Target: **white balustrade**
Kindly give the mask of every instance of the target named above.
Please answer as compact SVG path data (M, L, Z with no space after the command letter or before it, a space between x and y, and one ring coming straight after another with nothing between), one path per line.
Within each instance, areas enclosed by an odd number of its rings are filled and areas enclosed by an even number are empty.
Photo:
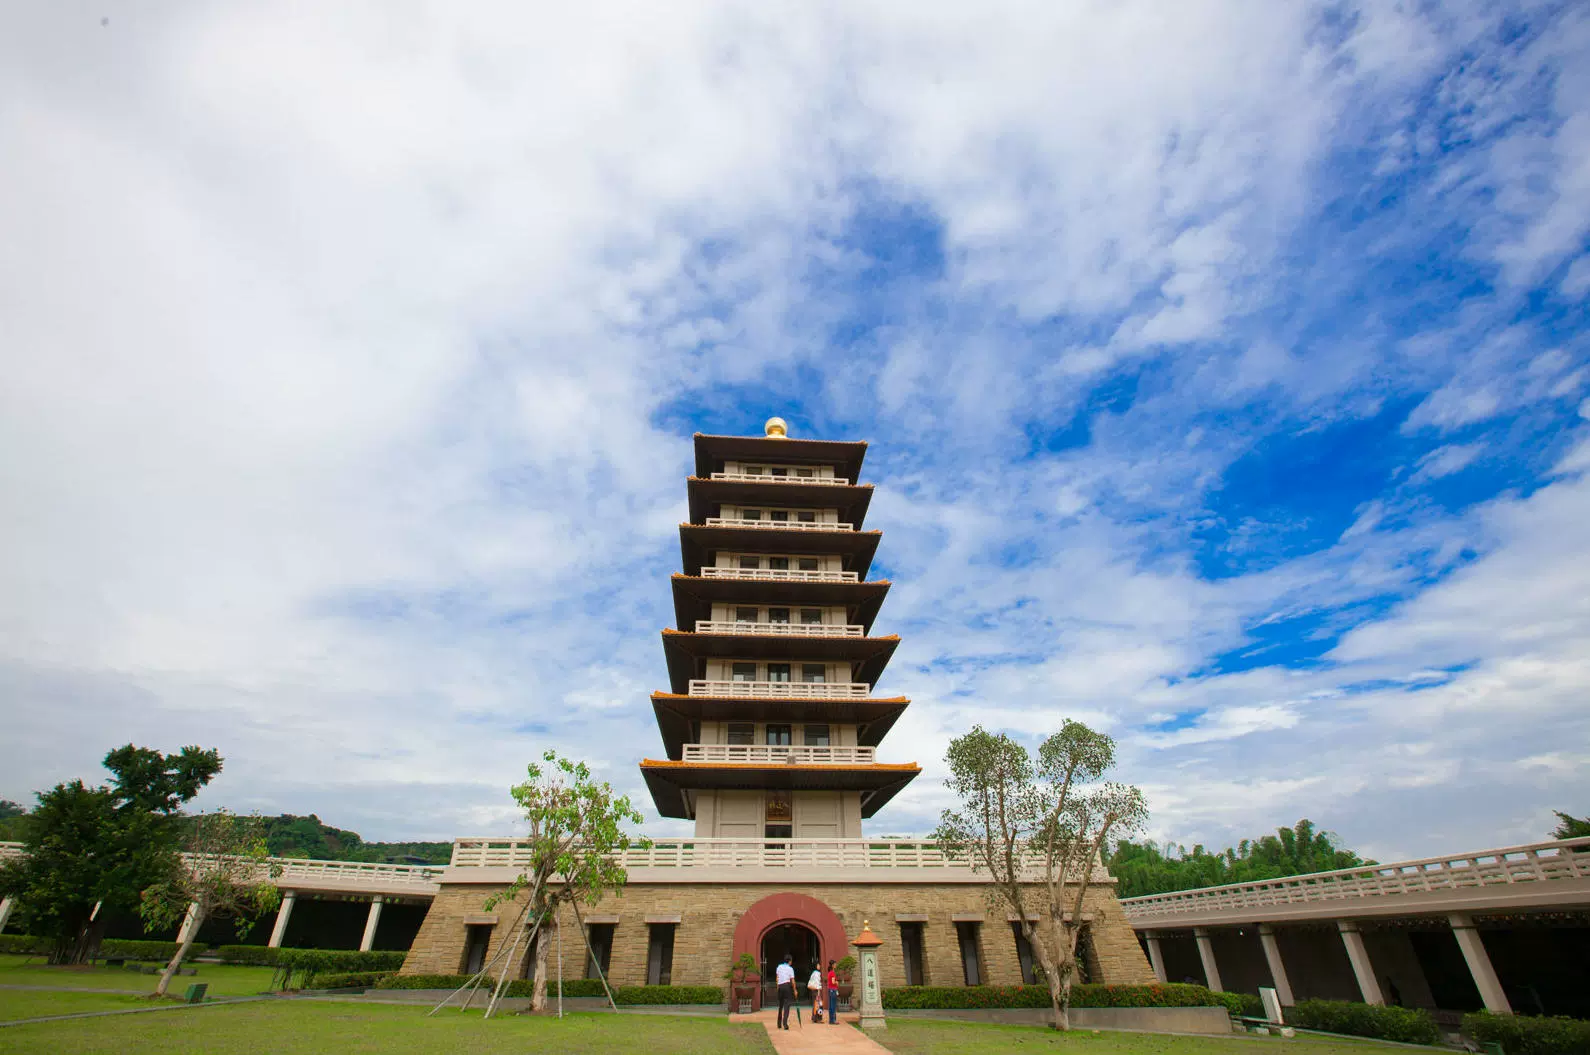
M24 856L23 842L0 842L0 861Z
M758 529L788 531L845 532L855 532L854 524L846 522L829 522L786 520L744 519L738 518L710 517L705 520L705 526Z
M867 746L747 745L721 744L686 744L683 748L683 760L687 762L729 763L768 765L801 764L871 764L876 762L875 748Z
M1452 856L1411 860L1230 885L1124 898L1121 903L1133 925L1196 915L1252 911L1256 920L1264 917L1264 910L1309 903L1396 895L1458 893L1467 889L1568 879L1590 879L1590 837L1537 843Z
M434 893L443 868L438 865L409 865L367 862L337 861L268 857L261 866L261 872L268 872L271 866L279 866L280 872L272 880L277 886L288 889L315 889L319 887L348 891L371 890L396 891L410 888L416 893ZM0 860L24 856L25 851L21 842L0 842ZM193 860L195 855L183 854L185 860Z
M690 680L688 690L688 695L721 697L785 699L867 698L872 688L866 683L842 682L793 682Z
M698 620L695 625L695 632L705 634L726 634L740 636L799 637L864 637L864 626L855 625L800 623L767 623L743 621L724 621Z
M837 582L854 583L859 581L858 573L851 571L823 571L702 567L701 578L774 581L821 582Z
M710 478L715 481L812 485L835 486L850 486L849 478L810 476L780 475L760 473L754 474L742 472L713 472Z

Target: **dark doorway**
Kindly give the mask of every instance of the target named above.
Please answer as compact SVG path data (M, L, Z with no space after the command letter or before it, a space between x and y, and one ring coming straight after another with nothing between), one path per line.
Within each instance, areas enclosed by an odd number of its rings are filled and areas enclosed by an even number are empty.
M805 925L796 923L784 923L772 927L763 938L761 954L763 989L762 1006L777 1006L776 968L786 954L792 956L797 1001L806 997L805 982L814 966L820 962L822 954L817 934Z

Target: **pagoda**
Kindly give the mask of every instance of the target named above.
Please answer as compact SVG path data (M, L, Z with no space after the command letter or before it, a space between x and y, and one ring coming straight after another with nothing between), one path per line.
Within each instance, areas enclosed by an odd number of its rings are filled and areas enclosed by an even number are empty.
M680 525L682 572L671 577L677 628L661 632L670 685L651 698L667 758L642 760L640 768L660 816L694 820L696 838L756 840L770 850L781 840L860 839L862 820L870 817L921 771L917 764L878 762L876 748L910 702L904 697L880 697L875 689L900 638L873 635L873 625L890 583L867 578L882 533L863 529L873 489L859 480L867 443L791 439L783 419L772 418L761 438L695 434L695 473L688 479L689 521Z

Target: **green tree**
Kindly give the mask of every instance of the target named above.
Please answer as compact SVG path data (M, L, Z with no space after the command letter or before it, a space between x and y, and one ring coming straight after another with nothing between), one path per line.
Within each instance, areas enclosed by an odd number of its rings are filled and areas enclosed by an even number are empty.
M951 742L946 757L952 774L947 784L960 801L960 808L945 810L934 836L950 859L966 859L991 876L990 899L1013 910L1023 934L1040 961L1050 993L1055 1029L1069 1029L1069 1005L1086 895L1102 865L1101 849L1113 833L1137 830L1147 818L1146 804L1138 787L1102 780L1115 761L1115 741L1078 722L1068 720L1040 745L1035 761L1024 746L1005 735L991 733L979 726ZM1048 910L1035 924L1029 903Z
M177 810L222 769L219 752L189 746L171 756L130 744L107 753L103 762L113 778L110 784L92 788L79 779L40 793L23 834L24 854L0 867L0 895L16 898L18 919L30 932L53 940L50 963L83 963L93 955L103 928L106 909L136 907L141 890L168 874L179 837Z
M1559 821L1558 825L1551 833L1551 838L1558 839L1580 838L1590 836L1590 818L1577 818L1561 811L1553 811Z
M643 821L628 797L615 797L609 784L594 780L587 766L548 751L542 756L547 768L531 763L527 768L528 781L511 788L512 797L524 811L528 824L529 863L507 891L488 900L488 910L503 900L515 900L522 891L529 890L525 927L545 923L535 931L532 1011L543 1011L546 1005L546 958L553 939L553 923L560 905L595 905L608 893L621 890L628 876L618 857L631 846L649 847L649 840L628 835L622 825Z
M1117 842L1109 858L1110 871L1118 881L1118 895L1126 897L1252 881L1374 864L1339 845L1339 836L1318 829L1305 818L1292 827L1253 840L1245 839L1223 851L1213 852L1198 844L1189 851L1184 845L1166 844L1162 850L1150 843Z
M5 799L0 799L0 819L7 819L25 815L27 811L22 805L11 800Z
M235 918L240 942L245 937L254 919L276 907L281 897L272 880L282 873L282 865L271 863L259 818L242 818L223 810L193 817L182 856L171 856L168 873L142 891L139 910L145 920L160 929L183 921L178 948L160 977L154 995L165 996L172 977L188 954L200 927L211 918Z

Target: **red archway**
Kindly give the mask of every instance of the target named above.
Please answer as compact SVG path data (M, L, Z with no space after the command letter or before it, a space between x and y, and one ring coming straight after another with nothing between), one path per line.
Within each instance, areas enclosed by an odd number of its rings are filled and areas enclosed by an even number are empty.
M776 925L791 922L803 924L818 934L824 959L838 960L846 954L848 943L845 928L837 915L825 904L807 895L785 892L771 895L753 904L741 917L734 930L732 958L737 960L742 953L748 953L755 959L759 959L763 937ZM760 989L752 1006L760 1008ZM804 986L797 986L803 995Z

